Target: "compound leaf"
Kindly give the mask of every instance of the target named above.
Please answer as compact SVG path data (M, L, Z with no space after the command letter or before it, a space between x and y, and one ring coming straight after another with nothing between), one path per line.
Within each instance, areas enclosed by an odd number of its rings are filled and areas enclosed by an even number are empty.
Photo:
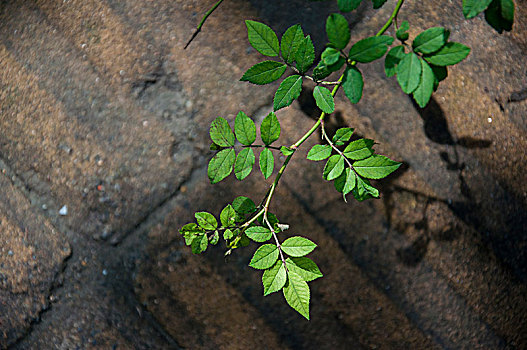
M417 89L413 92L413 96L418 105L422 108L426 106L430 99L434 89L434 83L436 79L434 73L429 65L422 59L420 61L422 66L422 70L421 81Z
M264 271L262 278L262 282L264 290L264 297L270 294L278 291L282 289L286 283L287 277L286 271L282 261L278 261L269 269Z
M210 160L207 173L211 184L214 184L219 182L225 178L232 172L235 161L235 153L234 149L230 148L219 151L211 160Z
M314 161L318 161L326 159L331 156L332 150L332 149L330 145L322 145L318 144L314 146L313 146L309 152L308 151L307 159L310 160Z
M274 265L278 258L279 252L277 246L273 244L264 244L256 250L249 264L252 267L256 269L267 269Z
M295 59L297 68L301 74L305 73L313 63L315 58L314 47L311 39L309 35L301 42L295 54Z
M381 57L385 54L388 49L388 45L391 45L393 42L393 37L385 35L375 36L363 39L354 44L351 48L349 52L349 58L351 61L355 61L363 63L371 62Z
M274 158L272 152L268 148L264 148L260 154L259 161L260 168L263 175L265 179L269 178L271 176L274 169Z
M248 38L251 45L259 52L264 55L269 56L278 56L279 52L279 44L278 39L276 35L272 29L268 26L262 23L250 20L246 20L246 24L248 32Z
M350 101L352 103L358 103L362 96L364 83L362 74L357 67L353 66L348 66L345 71L342 86L344 90L346 96Z
M286 259L286 265L289 271L293 272L299 275L305 282L309 282L314 280L323 276L315 262L310 259L306 257L291 257Z
M226 119L221 117L217 117L211 124L209 133L212 140L215 144L221 147L232 147L235 143L235 139L234 134Z
M274 97L273 104L274 112L280 109L290 105L293 101L295 99L299 97L302 89L302 76L298 75L293 75L283 80L278 89Z
M422 32L413 40L412 47L415 52L419 52L425 54L429 54L434 52L440 49L447 42L450 32L442 27L434 27L426 30Z
M330 46L339 50L345 48L348 43L350 39L350 31L348 22L345 17L339 14L333 13L328 16L326 23L326 30Z
M296 24L288 28L282 37L281 42L281 52L283 60L289 64L293 64L295 60L295 55L298 48L304 39L304 34L300 25Z
M235 119L235 131L236 137L241 144L248 146L255 142L256 136L256 128L254 123L252 119L247 116L243 111L240 111Z
M344 149L343 153L345 157L354 160L358 160L370 157L374 153L372 149L374 144L374 140L368 139L360 139L349 143L345 149Z
M329 114L333 112L335 108L334 99L330 92L327 88L319 86L316 86L313 91L313 95L315 99L317 105L321 110L327 114Z
M281 245L281 249L287 254L294 257L301 257L307 255L315 249L317 245L313 242L306 238L298 236L294 236L284 241Z
M261 134L261 138L265 145L269 145L278 139L280 135L281 131L280 125L275 113L271 112L266 116L262 122L260 130Z
M353 165L353 167L358 174L366 178L373 179L380 179L386 177L397 169L398 169L401 163L392 160L385 156L375 154L370 157L363 160L356 161Z
M246 178L251 172L253 168L255 161L255 156L253 150L250 148L243 148L236 157L236 161L234 167L234 171L235 175L238 180L242 180Z
M254 84L261 85L267 84L272 82L280 78L286 70L287 66L286 64L274 61L264 61L254 65L246 71L240 80L243 81L248 81Z
M434 65L439 66L446 66L453 65L458 63L468 56L470 52L470 48L460 43L454 42L447 42L441 49L429 56L424 57L426 61Z
M416 54L412 53L408 53L403 57L399 63L396 68L397 80L402 89L406 94L410 94L416 89L419 84L421 77L422 67L419 58Z
M291 271L287 274L288 278L286 283L283 289L283 293L286 300L289 305L307 319L309 320L309 308L310 292L308 284L296 273Z

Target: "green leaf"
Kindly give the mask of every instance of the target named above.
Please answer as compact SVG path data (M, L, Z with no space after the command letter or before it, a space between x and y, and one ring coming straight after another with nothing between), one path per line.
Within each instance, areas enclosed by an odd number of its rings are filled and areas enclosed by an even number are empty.
M310 68L314 61L315 57L313 44L309 35L301 42L295 54L295 59L297 67L300 73L304 73Z
M231 129L226 119L221 117L217 117L211 124L210 131L209 133L211 138L214 143L222 147L232 147L235 143L235 139L234 134Z
M382 7L387 0L373 0L373 7L374 9L378 9L378 8Z
M278 39L276 35L272 29L266 25L262 23L249 20L246 20L246 24L248 32L248 38L251 45L258 51L262 54L268 56L278 56L279 52L279 44Z
M256 136L256 128L254 122L241 110L235 118L235 131L236 137L241 144L248 146L255 142Z
M340 11L343 12L349 12L355 10L359 6L362 1L363 0L338 0L338 6Z
M299 257L307 255L315 249L317 245L308 239L303 237L297 236L289 238L282 243L281 246L282 251L291 256L295 257Z
M208 243L208 239L206 235L202 235L197 237L192 241L191 245L192 253L197 254L199 254L203 252L207 249Z
M309 282L314 280L323 276L318 267L312 260L306 257L302 257L294 258L296 257L286 258L286 265L289 271L293 272L300 276L305 282Z
M265 179L267 179L271 176L274 169L274 158L272 152L268 148L264 148L261 152L260 154L259 161L260 168L263 175Z
M279 251L276 245L272 244L265 244L258 248L255 252L249 264L250 267L257 269L267 269L274 265L278 258Z
M256 207L253 201L252 200L248 198L243 196L239 196L233 201L232 206L237 213L242 214L250 214L256 211Z
M416 54L412 53L408 53L403 57L399 63L396 68L397 80L402 89L406 94L410 94L416 89L419 84L421 77L422 67L419 58Z
M350 159L354 160L358 160L370 157L374 153L372 149L374 144L374 140L368 139L360 139L350 143L343 151L344 156Z
M307 159L310 160L314 161L318 161L326 159L331 156L332 150L332 149L330 145L322 145L318 144L314 146L313 146L309 152L308 151Z
M363 77L361 73L357 67L353 66L348 66L345 71L342 86L344 90L345 94L351 103L358 103L362 97L364 81L363 82Z
M464 16L468 19L472 18L476 16L487 8L492 1L493 0L463 0L463 12Z
M322 61L320 61L318 65L314 68L313 73L313 78L317 81L318 81L327 77L333 72L338 71L346 62L345 58L341 56L340 56L337 62L338 63L333 64L329 66L327 65Z
M218 243L219 239L219 232L216 230L210 238L210 239L209 243L213 245L216 245Z
M357 183L356 187L352 190L352 193L356 200L361 201L363 201L370 198L375 198L379 197L379 191L371 185L367 179L363 179L360 177L356 177Z
M342 156L338 155L332 155L328 160L324 168L323 173L323 178L329 181L334 179L338 177L343 172L344 168L344 160Z
M278 89L274 97L273 104L274 112L280 109L290 105L293 101L295 99L299 97L302 89L302 76L298 75L293 75L283 80Z
M445 45L448 39L450 32L444 28L440 27L434 27L426 30L422 32L413 40L412 47L415 52L419 52L425 54L429 54L434 52L438 50Z
M334 182L334 186L337 191L341 193L345 196L352 191L356 184L356 176L354 172L349 168L346 168L344 172L337 178L336 178Z
M409 38L409 34L407 32L409 29L409 22L405 20L405 22L404 20L398 29L397 28L396 35L397 39L401 41L405 41Z
M432 70L434 74L434 91L436 90L439 84L439 82L443 81L448 76L448 72L447 67L436 66L434 65L429 65Z
M224 232L223 236L224 240L227 240L225 241L232 239L234 237L234 233L229 229L226 229Z
M281 50L283 60L289 64L293 64L295 60L295 55L298 48L304 39L304 34L300 25L296 24L288 28L282 37L281 42Z
M210 146L209 149L213 151L218 150L220 150L222 147L218 145L213 142Z
M265 145L269 145L278 139L280 135L281 131L280 125L275 113L271 112L266 116L262 122L260 130L261 134L261 138Z
M285 146L281 146L280 150L284 156L287 156L285 157L292 155L294 152L294 150L289 148Z
M232 206L232 205L229 204L221 211L220 216L220 220L223 227L230 227L235 225L236 217L236 212Z
M422 72L421 81L417 89L413 92L413 96L418 105L423 108L427 105L430 99L433 92L434 87L434 83L436 79L434 73L428 64L422 59L420 59L422 66Z
M468 56L470 52L470 48L460 43L454 42L448 42L438 51L429 56L424 57L426 61L434 65L439 66L446 66L453 65L458 63Z
M216 229L218 224L217 221L213 215L207 212L195 212L195 217L199 226L206 230L214 230Z
M282 261L278 261L269 269L264 271L262 278L262 281L264 289L264 297L270 294L278 291L282 289L286 283L287 277L286 271Z
M293 272L289 272L287 281L283 289L283 293L286 300L289 305L307 319L309 320L309 308L310 292L309 287L305 281L297 274Z
M199 235L203 234L204 230L195 223L191 223L184 225L179 231L184 237L186 245L190 245L195 238Z
M385 54L388 49L388 45L391 45L393 42L393 37L385 35L375 36L363 39L354 44L351 48L348 56L349 60L364 63L368 63L380 58Z
M326 65L330 65L334 64L338 61L340 56L340 52L332 47L327 47L323 52L321 56L321 58L324 62Z
M247 237L256 242L264 242L268 240L272 237L272 233L268 228L261 226L253 226L248 228L245 232L247 236Z
M345 48L348 43L350 39L350 31L348 22L345 17L339 14L333 13L328 16L326 23L326 31L328 38L330 46L339 50Z
M242 180L246 178L251 172L253 168L255 161L255 156L253 150L250 148L243 148L239 153L236 159L234 170L235 175L238 180Z
M385 72L387 77L395 76L396 72L396 67L399 63L401 59L405 56L404 46L400 45L392 48L388 53L385 59Z
M336 146L340 146L345 144L351 137L353 133L354 129L350 128L339 128L336 132L332 139L332 141Z
M504 31L511 31L512 29L514 18L514 2L511 0L493 0L492 2L485 12L485 18L488 24L492 26L498 33L502 33Z
M329 89L320 86L316 86L314 89L313 94L314 97L317 105L321 110L327 114L329 114L333 112L335 108L334 100Z
M371 179L380 179L386 177L397 169L398 169L401 163L392 160L385 156L375 154L370 157L363 160L356 161L353 165L353 167L357 173L361 176Z
M210 161L208 167L208 176L211 183L212 184L218 183L225 178L232 172L235 160L235 153L234 149L230 148L222 150L215 155Z
M248 81L254 84L261 85L267 84L272 82L280 78L286 70L287 66L286 64L274 61L263 61L253 66L246 71L240 80L243 81Z

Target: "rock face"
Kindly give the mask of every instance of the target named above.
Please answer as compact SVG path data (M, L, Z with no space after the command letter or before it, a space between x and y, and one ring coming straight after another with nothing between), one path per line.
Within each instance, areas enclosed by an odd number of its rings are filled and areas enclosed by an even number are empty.
M247 43L244 19L262 20L282 34L289 25L302 22L321 53L325 43L324 24L327 14L336 11L336 1L310 2L304 0L224 1L186 51L182 49L210 2L194 0L123 1L77 0L9 1L0 3L0 195L0 348L36 349L59 348L323 349L370 348L397 349L449 348L492 349L527 348L525 317L527 310L527 182L526 77L524 59L527 53L527 6L518 0L514 32L498 35L480 17L467 21L462 18L460 1L405 2L399 20L409 19L411 37L427 27L441 25L451 29L451 38L473 48L467 60L451 69L427 108L418 108L383 71L382 61L359 66L365 77L364 98L355 106L337 94L337 112L327 118L327 129L352 126L356 134L377 140L376 150L406 163L402 169L380 184L381 200L347 204L321 176L323 164L304 161L308 149L320 141L316 134L298 151L283 177L271 208L295 233L306 235L319 244L314 256L325 277L312 283L311 322L306 322L286 306L281 294L262 297L261 274L247 267L254 245L234 253L226 262L220 246L199 257L191 254L178 233L179 226L192 220L194 210L218 211L237 195L247 195L258 201L268 188L257 174L240 183L232 178L212 187L206 177L206 162L210 158L208 132L210 121L221 115L231 121L240 109L258 121L270 111L277 84L256 86L238 81L246 69L263 58ZM277 114L283 128L279 145L290 145L311 125L319 113L309 95L313 86L306 83L300 100ZM389 17L393 2L374 12L366 0L356 12L347 15L352 27L352 42L371 35Z

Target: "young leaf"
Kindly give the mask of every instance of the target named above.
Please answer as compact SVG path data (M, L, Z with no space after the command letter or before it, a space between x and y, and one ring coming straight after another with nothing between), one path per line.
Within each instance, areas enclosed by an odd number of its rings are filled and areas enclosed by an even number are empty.
M215 230L217 227L217 221L213 215L207 212L195 212L195 217L199 226L203 228L205 230Z
M223 236L224 240L227 240L225 241L232 239L234 237L234 233L229 229L226 229L224 232Z
M282 37L281 42L281 50L283 60L289 64L293 64L295 60L295 55L298 48L304 39L304 34L300 25L296 24L288 28Z
M428 64L422 59L420 61L422 66L422 70L421 81L417 89L413 92L413 96L418 105L423 108L427 105L433 92L435 79L434 73Z
M286 283L287 277L286 271L282 261L278 261L269 269L264 271L262 278L262 282L264 289L264 297L270 294L278 291L282 289Z
M357 183L356 187L352 190L352 193L356 200L361 201L363 201L370 198L375 198L379 197L379 191L371 185L367 179L361 179L363 178L356 176Z
M289 272L287 281L283 289L283 293L286 300L289 305L307 319L309 320L309 308L310 292L309 287L305 281L297 274L294 272Z
M302 76L298 75L292 75L282 81L274 97L273 104L274 112L280 109L290 105L293 101L295 99L299 97L302 89Z
M328 160L324 168L323 173L323 178L329 181L334 179L338 177L343 172L344 168L344 158L340 155L332 155Z
M284 156L287 156L285 157L292 155L294 152L294 150L289 148L285 146L281 146L280 150Z
M353 66L348 66L345 71L342 86L344 90L346 96L350 101L352 103L358 103L362 96L364 83L362 74L357 67Z
M287 254L293 257L301 257L307 255L315 249L317 245L308 239L303 237L298 236L294 236L284 241L281 245L281 249Z
M235 211L240 214L250 214L256 211L256 207L253 201L249 198L243 196L239 196L233 201L232 206Z
M314 161L318 161L326 159L331 156L332 150L332 149L330 145L322 145L316 144L318 145L313 146L309 152L308 151L307 159L310 160Z
M344 49L348 43L350 39L350 31L348 22L345 17L339 14L334 13L329 15L326 22L326 31L328 38L329 42L329 46L339 50Z
M246 178L251 172L253 168L255 161L255 156L253 150L250 148L243 148L239 153L236 159L234 170L235 175L238 180L242 180Z
M256 136L256 128L254 122L241 110L235 118L235 131L236 137L241 144L248 146L255 142Z
M208 167L208 176L211 183L212 184L218 183L225 178L232 172L235 160L235 153L234 149L230 148L222 150L215 155L210 161Z
M407 32L409 29L409 22L405 20L405 22L404 20L398 29L397 28L396 35L397 39L401 41L405 41L409 38L409 34Z
M338 61L340 56L340 52L332 47L327 47L323 52L321 56L322 61L328 66L334 64Z
M216 245L218 243L219 239L219 232L216 230L210 238L209 243L213 245Z
M514 2L511 0L493 0L492 2L485 12L485 18L489 25L491 25L497 32L501 34L503 30L507 31L511 31L512 29L514 18Z
M345 196L352 191L356 184L356 176L354 172L349 168L346 168L344 172L337 178L336 178L334 182L334 186L337 191L341 193Z
M280 78L286 70L287 66L286 64L274 61L263 61L253 66L246 71L240 80L243 81L248 81L254 84L261 85L267 84L272 82Z
M385 54L388 49L388 45L391 45L393 42L393 37L385 35L375 36L363 39L354 44L351 48L348 56L349 60L364 63L368 63L380 58Z
M416 54L412 53L408 53L403 57L399 63L396 68L397 80L402 89L406 94L410 94L416 89L419 84L421 77L422 67L419 58Z
M476 16L487 8L492 1L493 0L463 0L462 5L463 3L463 13L466 19L468 19L472 18Z
M312 260L306 257L302 257L294 258L296 257L286 258L286 265L289 271L293 272L299 275L305 282L309 282L314 280L323 276L318 267Z
M378 8L382 7L387 0L373 0L373 7L374 9L378 9Z
M438 50L447 42L450 32L444 28L440 27L434 27L426 30L422 32L413 40L412 47L415 52L419 52L425 54L429 54L434 52Z
M197 254L199 254L203 252L207 249L208 243L208 239L206 235L203 235L195 237L191 244L192 253Z
M338 0L338 6L340 11L343 12L349 12L355 10L359 6L362 1L363 0Z
M387 77L395 76L396 72L396 67L399 63L401 59L405 56L404 46L401 45L393 47L386 56L385 61L385 72Z
M332 95L331 94L331 93L327 88L319 86L314 87L313 95L314 97L317 105L321 110L327 114L329 114L333 112L335 108L334 100Z
M340 146L345 144L351 137L353 133L354 129L350 128L341 128L336 131L336 132L332 139L332 141L336 146Z
M368 139L360 139L350 143L344 150L343 153L346 158L354 160L358 160L370 157L374 153L372 149L374 144L374 140Z
M321 80L325 78L331 74L331 73L339 70L346 62L345 58L341 56L340 56L337 62L329 66L327 65L322 61L320 61L314 69L313 72L313 78L317 81Z
M236 212L232 206L232 205L229 204L221 211L220 216L220 220L223 227L230 227L235 225L236 217Z
M265 244L256 250L253 256L249 265L250 266L256 269L267 269L274 265L278 258L279 252L277 246L273 244Z
M247 236L247 237L256 242L264 242L268 240L272 237L272 233L268 228L261 226L253 226L248 228L245 232Z
M269 178L271 176L274 169L274 158L272 152L268 148L264 148L261 152L260 154L259 161L260 168L263 175L265 179Z
M470 52L470 48L460 43L454 42L448 42L438 51L429 56L424 56L425 60L430 63L437 66L446 66L453 65L458 63L468 56Z
M275 113L271 112L266 116L262 122L260 130L261 134L261 138L265 145L269 145L278 139L280 135L281 131L280 125Z
M358 174L366 178L373 179L379 179L383 178L387 176L397 169L398 169L401 163L392 160L387 157L380 155L375 154L370 157L363 160L356 161L353 165L353 167Z
M217 117L211 124L210 131L209 133L211 138L214 143L222 147L232 147L235 143L235 139L234 134L231 129L226 119L221 117Z
M278 39L276 35L272 29L266 25L262 23L249 20L246 20L246 24L248 32L248 38L251 45L258 51L262 54L268 56L278 56L279 52L279 46Z
M314 61L315 57L313 44L309 35L300 43L300 44L295 54L295 59L297 67L300 73L304 73L310 68Z

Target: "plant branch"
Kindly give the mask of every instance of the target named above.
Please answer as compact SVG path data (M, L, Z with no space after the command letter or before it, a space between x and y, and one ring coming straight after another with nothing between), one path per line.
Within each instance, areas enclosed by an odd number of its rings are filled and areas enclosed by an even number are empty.
M205 13L197 27L193 34L185 46L184 49L186 49L199 33L205 22L208 18L219 6L224 0L219 0Z
M322 120L321 128L322 132L322 136L335 151L341 156L351 169L355 172L355 171L352 165L349 161L344 155L342 151L339 150L329 138L327 135L326 131L325 130L324 123Z

